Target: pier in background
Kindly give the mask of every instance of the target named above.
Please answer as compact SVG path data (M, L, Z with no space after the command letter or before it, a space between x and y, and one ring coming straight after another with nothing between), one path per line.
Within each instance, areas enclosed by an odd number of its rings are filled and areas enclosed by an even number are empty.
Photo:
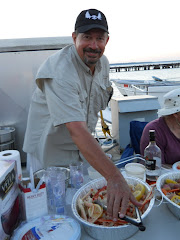
M173 61L169 62L158 62L142 63L138 63L116 64L110 64L110 72L115 72L128 71L132 71L149 70L161 69L172 68L179 68L180 66L180 61L176 61L172 62Z

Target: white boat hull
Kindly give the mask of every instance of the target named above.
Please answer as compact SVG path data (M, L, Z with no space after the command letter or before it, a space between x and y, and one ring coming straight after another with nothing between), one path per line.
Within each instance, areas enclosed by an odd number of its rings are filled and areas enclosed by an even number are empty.
M135 81L128 80L124 81L119 80L115 81L114 79L113 83L114 82L120 92L123 96L144 95L148 95L157 96L159 101L160 105L163 106L163 96L168 92L174 89L180 88L180 82L175 82L177 83L172 82L172 84L168 82L166 85L163 85L163 82L158 83L154 82L155 81L149 82L141 81L137 81L137 85Z

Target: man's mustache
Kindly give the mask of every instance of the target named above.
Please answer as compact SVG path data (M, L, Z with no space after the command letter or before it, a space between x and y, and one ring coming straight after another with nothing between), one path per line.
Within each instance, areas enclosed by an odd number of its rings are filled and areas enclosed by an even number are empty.
M85 47L84 52L97 53L101 53L101 50L99 50L95 49L95 50L90 48L86 48Z

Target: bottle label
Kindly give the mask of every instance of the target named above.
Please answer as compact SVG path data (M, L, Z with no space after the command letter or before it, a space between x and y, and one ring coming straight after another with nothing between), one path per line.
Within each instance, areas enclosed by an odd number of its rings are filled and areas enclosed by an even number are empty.
M149 170L155 170L156 168L156 160L154 159L150 159L146 156L145 160L146 158L146 168Z

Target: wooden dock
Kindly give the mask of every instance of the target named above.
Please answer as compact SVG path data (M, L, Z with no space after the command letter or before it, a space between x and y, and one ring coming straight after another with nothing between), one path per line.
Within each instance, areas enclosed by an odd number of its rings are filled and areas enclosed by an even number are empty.
M175 68L179 68L180 66L180 61L175 61L173 62L163 62L141 63L119 64L110 64L110 72L114 72L129 71L136 71L147 70L162 69Z

